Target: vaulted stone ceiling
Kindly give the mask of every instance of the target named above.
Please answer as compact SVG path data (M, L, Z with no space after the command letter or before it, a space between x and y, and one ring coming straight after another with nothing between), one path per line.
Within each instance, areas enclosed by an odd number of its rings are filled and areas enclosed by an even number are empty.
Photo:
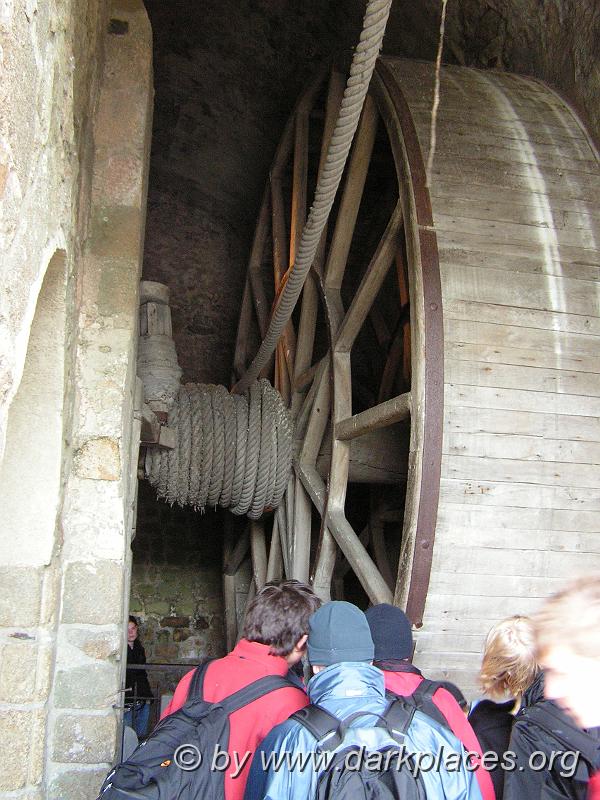
M302 88L321 64L337 56L348 56L359 37L365 1L361 0L224 0L145 0L154 32L156 101L150 180L144 277L171 285L174 333L185 380L228 383L241 293L256 215L271 159L288 114ZM448 0L444 61L483 68L498 68L536 76L549 82L577 107L598 142L600 131L600 6L596 0ZM393 6L383 52L433 60L438 43L441 0L397 0Z

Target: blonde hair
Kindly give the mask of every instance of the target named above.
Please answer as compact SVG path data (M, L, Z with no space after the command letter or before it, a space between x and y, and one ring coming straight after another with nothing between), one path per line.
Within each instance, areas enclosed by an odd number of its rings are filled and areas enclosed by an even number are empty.
M579 578L571 582L562 590L547 599L540 610L533 617L537 654L544 654L553 647L566 646L577 655L600 660L600 574L596 573Z
M518 700L533 681L539 669L537 661L533 626L531 620L524 616L512 616L496 624L489 632L486 639L480 674L480 682L485 693L495 699L505 698L507 695Z

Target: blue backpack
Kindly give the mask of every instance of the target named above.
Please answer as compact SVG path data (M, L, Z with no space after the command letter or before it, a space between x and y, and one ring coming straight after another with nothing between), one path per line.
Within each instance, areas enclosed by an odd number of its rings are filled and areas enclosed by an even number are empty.
M427 798L442 797L448 800L481 800L481 794L474 775L470 774L463 745L447 726L427 716L417 705L427 704L427 698L439 687L431 685L423 688L416 698L388 695L388 705L382 716L369 711L359 711L342 720L317 705L310 705L294 713L290 718L300 723L316 739L316 752L330 755L318 776L314 800L423 800ZM386 744L374 751L357 744L355 721L362 716L377 717L376 727L385 729L388 735ZM432 768L425 770L419 767L421 754L431 755L431 760L441 751L455 757L451 768Z

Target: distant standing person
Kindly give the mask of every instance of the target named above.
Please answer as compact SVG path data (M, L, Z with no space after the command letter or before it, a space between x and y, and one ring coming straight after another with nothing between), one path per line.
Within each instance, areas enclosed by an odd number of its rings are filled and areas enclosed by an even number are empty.
M127 665L125 685L126 689L124 701L125 705L124 724L132 727L140 738L146 736L150 711L150 704L154 698L148 680L146 670L138 669L128 669L132 665L141 665L146 664L146 656L144 648L139 639L138 620L131 614L128 621L127 640Z

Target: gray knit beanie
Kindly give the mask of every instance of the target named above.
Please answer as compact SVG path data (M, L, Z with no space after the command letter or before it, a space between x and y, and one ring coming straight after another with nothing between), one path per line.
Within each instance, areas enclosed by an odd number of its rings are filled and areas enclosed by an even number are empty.
M313 665L326 666L340 662L372 661L374 656L374 645L365 614L353 604L343 601L333 601L325 604L310 616L307 650L309 662Z

